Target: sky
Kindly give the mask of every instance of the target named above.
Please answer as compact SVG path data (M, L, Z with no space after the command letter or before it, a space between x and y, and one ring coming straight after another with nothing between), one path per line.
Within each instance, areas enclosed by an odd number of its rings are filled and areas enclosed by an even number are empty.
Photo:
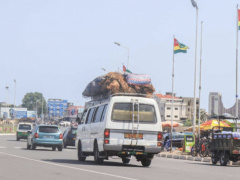
M90 81L106 72L101 69L105 68L107 72L121 70L123 63L127 65L127 50L114 44L115 41L129 48L129 68L133 73L142 74L148 74L151 78L157 93L171 92L172 82L173 36L190 48L186 54L180 53L175 55L175 73L174 92L183 97L194 97L194 73L196 26L196 9L192 7L191 0L71 0L0 0L0 102L6 101L7 95L5 87L9 86L8 103L14 103L14 78L17 82L16 95L16 104L20 105L25 94L29 92L41 92L46 99L53 98L65 99L78 105L82 105L89 100L82 97L82 92ZM199 76L201 21L203 22L202 78L201 108L208 110L208 100L209 92L222 92L222 99L225 107L229 108L235 104L236 80L236 32L237 4L240 0L196 0L199 8L197 60L197 95L198 97Z

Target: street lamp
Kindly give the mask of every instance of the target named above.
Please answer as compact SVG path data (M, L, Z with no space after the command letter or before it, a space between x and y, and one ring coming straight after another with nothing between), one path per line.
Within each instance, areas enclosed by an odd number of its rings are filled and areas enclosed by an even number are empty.
M16 105L16 79L13 79L15 84L14 98L14 121L16 118L16 109L15 111Z
M120 43L116 42L113 43L124 48L128 50L128 58L127 65L127 69L129 69L129 48L121 45Z
M42 121L44 121L43 110L43 94L42 97Z
M14 79L15 86L14 90L15 88L14 95L14 118L13 125L13 129L14 131L14 126L16 119L16 79Z
M38 117L38 112L37 107L38 109L37 102L41 101L39 100L37 100L36 103L36 121Z
M7 86L5 87L6 91L6 100L5 113L6 117L4 118L6 118L4 122L4 131L6 127L6 122L8 117L7 113L7 109L8 105L7 107L8 97L8 91L9 87Z

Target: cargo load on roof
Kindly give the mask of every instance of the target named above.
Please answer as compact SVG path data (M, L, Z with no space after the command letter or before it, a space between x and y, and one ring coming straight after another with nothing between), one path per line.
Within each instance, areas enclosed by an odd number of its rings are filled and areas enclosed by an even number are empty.
M86 97L91 97L109 94L109 93L113 94L120 93L139 93L143 94L152 95L155 91L155 89L151 83L151 79L148 75L136 74L125 74L114 72L109 72L108 74L95 78L94 80L89 83L83 92L82 95Z

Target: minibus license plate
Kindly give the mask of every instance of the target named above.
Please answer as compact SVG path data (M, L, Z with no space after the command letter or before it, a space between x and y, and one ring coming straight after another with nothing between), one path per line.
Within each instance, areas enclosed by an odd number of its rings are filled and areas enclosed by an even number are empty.
M137 139L137 134L133 133L135 134L127 133L125 133L124 136L124 138L131 139L132 138ZM143 139L143 134L138 134L138 139Z

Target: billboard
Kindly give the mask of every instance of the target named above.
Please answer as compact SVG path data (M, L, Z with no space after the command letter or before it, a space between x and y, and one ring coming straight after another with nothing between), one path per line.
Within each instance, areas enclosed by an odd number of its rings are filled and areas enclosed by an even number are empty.
M27 111L16 111L16 118L19 119L27 117Z
M36 111L27 111L27 117L36 117Z

